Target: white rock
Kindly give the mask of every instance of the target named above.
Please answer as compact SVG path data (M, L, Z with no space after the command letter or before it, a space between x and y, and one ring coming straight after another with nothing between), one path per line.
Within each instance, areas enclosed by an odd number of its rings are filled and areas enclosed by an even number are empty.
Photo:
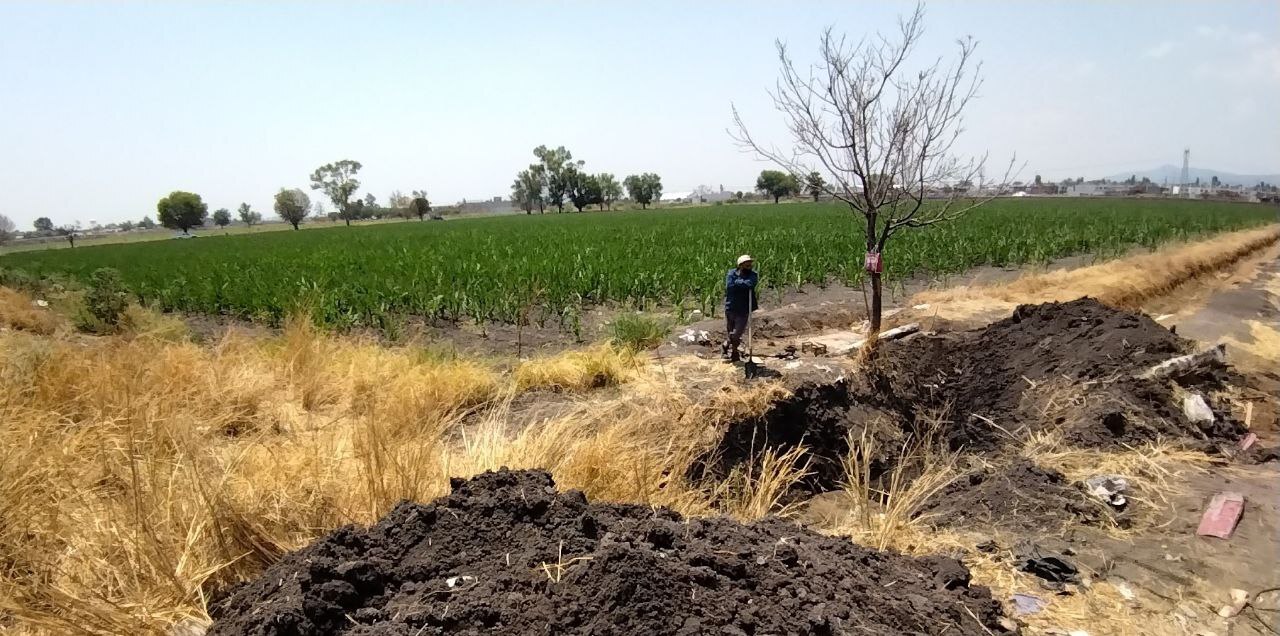
M1193 393L1186 396L1183 401L1183 411L1188 420L1194 423L1208 423L1214 421L1214 416L1213 412L1200 394Z
M699 310L692 310L689 315L689 321L699 321L703 319L703 313Z
M34 301L35 305L39 307L46 308L49 306L48 300L38 299Z
M448 577L445 582L448 588L453 588L459 585L463 585L475 582L476 580L474 576L467 575Z

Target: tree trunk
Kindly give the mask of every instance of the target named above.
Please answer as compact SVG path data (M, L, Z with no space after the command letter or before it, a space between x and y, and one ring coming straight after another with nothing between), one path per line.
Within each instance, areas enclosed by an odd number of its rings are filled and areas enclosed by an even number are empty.
M874 272L870 274L872 287L870 326L868 336L878 335L881 330L882 308L882 287L881 274Z
M881 329L882 315L882 287L881 274L877 272L870 272L872 285L872 297L869 320L870 322L869 337L874 337L878 335ZM866 221L866 252L876 252L878 244L877 228L877 219L878 215L876 211L872 211L865 215Z
M778 195L774 195L774 198L775 204L778 204L780 199L780 196Z
M299 223L297 222L291 222L292 225L294 230L299 230Z
M351 225L351 221L350 218L345 218L344 221L345 221L345 225L349 227Z

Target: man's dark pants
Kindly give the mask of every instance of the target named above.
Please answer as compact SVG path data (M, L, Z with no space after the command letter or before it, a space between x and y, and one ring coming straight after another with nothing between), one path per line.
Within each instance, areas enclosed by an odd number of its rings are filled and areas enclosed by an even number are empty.
M739 345L747 327L749 316L749 311L726 311L725 315L726 319L726 329L728 333L728 340L723 348L726 353L736 353Z

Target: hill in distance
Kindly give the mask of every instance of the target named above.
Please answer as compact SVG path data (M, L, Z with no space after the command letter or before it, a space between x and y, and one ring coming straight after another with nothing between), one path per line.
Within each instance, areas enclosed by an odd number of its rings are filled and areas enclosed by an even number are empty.
M1190 180L1194 182L1198 177L1204 183L1211 181L1213 176L1217 176L1224 185L1236 185L1253 186L1264 181L1270 184L1280 183L1280 174L1240 174L1204 168L1190 167L1188 172ZM1178 184L1180 178L1181 167L1167 164L1154 169L1107 176L1108 180L1121 181L1128 179L1131 175L1140 180L1145 177L1156 183Z

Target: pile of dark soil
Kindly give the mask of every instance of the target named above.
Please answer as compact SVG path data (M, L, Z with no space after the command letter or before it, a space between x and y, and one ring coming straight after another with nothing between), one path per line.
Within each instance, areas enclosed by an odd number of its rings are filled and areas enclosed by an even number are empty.
M210 607L215 621L209 635L382 634L411 636L452 633L555 634L999 634L1000 607L986 588L970 586L968 570L945 557L914 558L868 550L843 539L822 536L777 519L746 525L723 518L686 520L671 511L644 506L591 503L578 491L557 492L548 473L506 470L454 482L452 494L429 504L403 503L370 528L346 527L285 558L254 581L242 585Z
M1040 467L1024 459L1006 467L974 471L953 482L926 500L919 510L934 525L949 527L995 527L1018 531L1049 532L1072 523L1097 524L1111 514L1102 504L1090 500L1085 493L1056 471Z
M953 448L985 449L994 447L1008 433L1040 430L1050 426L1060 428L1071 442L1088 445L1143 442L1159 436L1185 440L1224 441L1236 439L1244 429L1237 423L1220 417L1209 425L1196 425L1184 419L1168 380L1141 380L1132 376L1153 365L1189 351L1192 345L1144 315L1114 309L1088 297L1069 302L1019 306L1010 317L980 329L956 333L924 336L884 344L862 383L854 385L858 400L896 411L910 422L923 410L933 409L949 413L948 439ZM1183 387L1209 392L1219 389L1224 373L1201 373L1176 379ZM1080 403L1070 409L1053 408L1074 397Z
M706 478L723 479L734 467L756 461L765 449L785 452L803 444L808 451L801 459L806 465L806 475L797 486L807 492L822 492L837 489L845 478L843 461L849 451L848 436L852 433L860 435L864 429L878 436L881 447L895 450L905 434L897 425L899 414L857 402L844 381L827 384L806 383L793 389L790 395L775 402L765 414L733 423L726 431L715 448L693 465L690 476L694 481ZM887 454L883 457L872 458L873 472L878 475L889 468L891 459Z

